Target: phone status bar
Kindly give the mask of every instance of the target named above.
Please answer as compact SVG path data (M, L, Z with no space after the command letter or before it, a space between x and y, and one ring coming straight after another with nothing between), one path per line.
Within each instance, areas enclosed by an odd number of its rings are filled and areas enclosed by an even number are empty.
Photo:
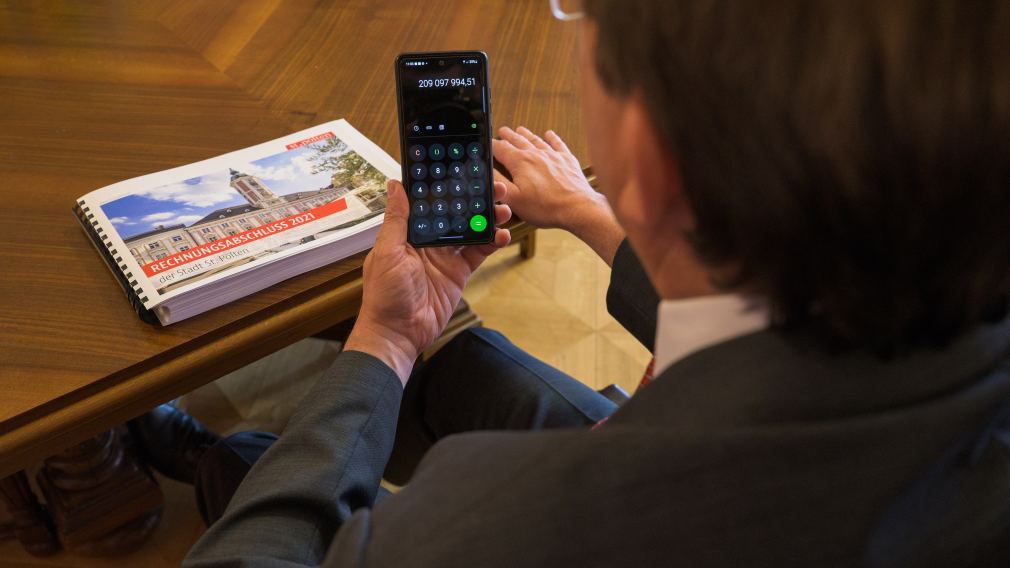
M405 66L412 67L422 67L427 66L432 62L427 60L408 60L404 62ZM468 65L475 65L480 63L480 60L475 58L468 58L459 60L460 63Z

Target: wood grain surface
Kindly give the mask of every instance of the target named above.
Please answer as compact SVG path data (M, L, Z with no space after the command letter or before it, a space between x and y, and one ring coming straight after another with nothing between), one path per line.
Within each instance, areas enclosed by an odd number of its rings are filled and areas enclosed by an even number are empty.
M120 180L204 159L342 116L398 159L393 59L401 51L484 49L490 57L495 126L524 124L537 131L552 128L562 134L579 157L585 158L577 91L576 27L553 20L545 0L428 1L352 0L337 2L256 0L37 1L0 1L0 438L0 477L119 423L281 347L337 323L356 312L360 296L361 255L335 263L219 309L163 329L141 323L69 210L77 196Z

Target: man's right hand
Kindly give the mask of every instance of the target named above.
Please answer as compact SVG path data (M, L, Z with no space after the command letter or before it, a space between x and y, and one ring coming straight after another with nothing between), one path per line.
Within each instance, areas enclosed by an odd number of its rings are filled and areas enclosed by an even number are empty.
M539 228L559 228L569 231L589 245L610 265L624 235L605 197L590 186L577 159L558 135L549 129L541 138L523 126L514 131L507 126L499 129L500 140L493 140L493 157L508 169L513 178L511 183L495 170L496 180L506 183L508 188L504 202L523 220Z

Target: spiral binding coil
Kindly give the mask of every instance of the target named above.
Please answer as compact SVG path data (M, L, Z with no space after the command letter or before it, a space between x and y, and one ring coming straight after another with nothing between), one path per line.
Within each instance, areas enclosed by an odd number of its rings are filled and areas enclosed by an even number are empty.
M140 301L139 310L144 309L144 305L148 300L134 275L129 269L128 265L123 262L123 257L115 247L112 241L95 219L94 214L84 200L79 200L75 209L77 214L86 227L90 225L92 238L96 243L101 242L109 253L106 259L118 266L125 278L123 279L133 293L130 299Z

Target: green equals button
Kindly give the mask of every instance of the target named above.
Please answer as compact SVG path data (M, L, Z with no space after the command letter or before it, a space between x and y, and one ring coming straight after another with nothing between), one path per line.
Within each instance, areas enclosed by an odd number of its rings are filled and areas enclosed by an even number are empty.
M483 216L478 214L473 216L470 220L470 226L473 231L478 232L482 232L487 226L487 219Z

